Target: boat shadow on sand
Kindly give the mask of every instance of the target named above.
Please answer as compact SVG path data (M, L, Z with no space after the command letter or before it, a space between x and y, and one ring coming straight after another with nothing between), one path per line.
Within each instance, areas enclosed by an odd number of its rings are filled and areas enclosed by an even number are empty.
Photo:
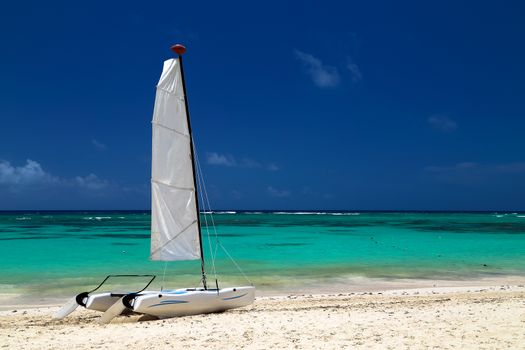
M89 312L89 314L71 316L66 319L60 320L47 320L45 316L39 317L37 321L34 316L22 323L27 326L42 326L44 327L56 325L79 325L102 326L104 325L99 323L100 317L100 313L96 312L93 313ZM128 315L121 315L115 318L111 322L112 325L119 324L127 324L157 321L164 321L168 320L151 315L143 314L130 314ZM192 315L177 317L178 318L183 318L202 317L202 313L201 315ZM241 313L248 310L228 310L228 312ZM215 314L222 314L226 312L225 310L208 314L206 315Z

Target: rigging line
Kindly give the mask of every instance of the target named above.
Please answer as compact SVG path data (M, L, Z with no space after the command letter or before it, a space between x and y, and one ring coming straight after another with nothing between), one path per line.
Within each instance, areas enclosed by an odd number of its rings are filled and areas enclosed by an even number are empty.
M213 216L213 212L211 212L210 216L212 224L212 227L215 233L216 241L216 247L215 256L217 255L217 251L219 246L220 245L234 265L248 282L252 285L254 285L253 284L250 279L249 279L241 268L229 253L222 243L220 242L214 221ZM209 207L211 208L211 206L209 203L209 198L207 194L206 188L204 185L204 193Z
M202 281L202 276L197 282L192 285L194 285L194 289L197 290L200 288Z
M166 261L165 261L163 273L162 282L160 290L161 290L162 292L163 288L165 281L166 270L168 262Z
M211 210L211 206L209 201L209 197L206 190L206 187L207 186L203 185L204 193L208 207L209 207L211 212L210 216L212 224L212 227L214 231L216 239L216 250L215 254L217 254L217 249L219 244L236 267L250 284L253 285L251 281L233 258L219 240L218 235L214 221L213 217L213 213ZM197 160L197 164L203 183L204 184L204 177L202 172L200 169L200 164Z
M203 198L203 202L208 208L210 213L210 217L215 237L215 250L213 254L216 259L217 255L219 242L215 223L214 222L213 213L207 192L206 185L205 187L204 175L201 169L200 164L197 157L197 165L202 183L203 191L201 191L201 195L203 192L205 199L205 203ZM210 246L210 250L211 248L211 242L209 242ZM210 241L210 237L208 234L208 238Z
M201 170L200 166L200 162L196 162L202 179L204 194L206 201L206 203L210 211L210 218L212 223L212 227L214 231L216 241L218 241L218 236L215 223L214 222L213 213L207 192L206 186L205 185L204 176ZM216 244L216 252L217 250L218 246Z
M213 273L216 280L217 278L217 271L215 263L216 259L216 249L215 252L214 252L210 236L210 233L208 221L208 216L205 212L204 214L204 218L206 223L206 228L208 243L210 249L210 253L212 260L212 265ZM203 195L203 189L204 185L202 182L202 175L199 175L199 185L202 202L205 203ZM212 208L208 208L209 211ZM197 163L198 165L198 161L197 159Z
M220 243L217 232L215 222L214 224L213 211L211 210L211 206L207 192L205 184L203 187L204 191L203 190L204 194L208 208L210 209L210 218L212 223L212 227L215 235L216 244L215 245L215 256L217 256L218 250L219 245L221 245L222 249L225 250L227 249ZM236 263L230 255L230 258L241 272L244 276L244 273ZM202 179L202 180L204 184L204 175L203 177L202 171L200 171ZM201 163L197 162L199 169L200 170L200 164ZM229 255L227 251L226 253Z
M203 215L205 223L205 227L209 246L212 264L212 270L215 276L216 276L215 258L213 250L211 245L210 234L209 226L206 213L206 209L204 205L204 211ZM202 187L200 175L198 175L198 183L199 191L202 202L203 203L205 203L204 200L202 193Z
M233 258L222 244L222 243L219 242L219 243L221 247L230 259L241 273L246 280L253 286L253 285L252 281L248 278L244 272Z
M208 223L206 211L206 201L204 200L203 193L205 189L205 185L204 185L202 172L197 154L196 149L194 142L192 142L192 145L194 153L195 161L197 165L197 176L199 191L203 205L204 213L204 218L205 222L208 241L212 263L212 270L216 279L217 279L217 273L215 264L216 254L216 249L214 253L210 237L209 225ZM209 205L209 200L208 202L208 210L212 211Z

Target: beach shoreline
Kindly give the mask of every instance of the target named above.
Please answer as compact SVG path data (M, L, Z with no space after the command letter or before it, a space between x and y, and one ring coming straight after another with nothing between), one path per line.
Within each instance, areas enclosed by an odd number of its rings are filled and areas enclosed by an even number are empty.
M429 279L371 278L360 276L354 276L328 281L313 283L298 283L287 288L281 287L268 287L255 284L257 297L273 297L310 294L319 295L346 293L358 293L381 292L401 290L411 290L441 288L456 289L469 288L480 288L494 286L525 285L525 275L506 275L499 276L457 279ZM20 293L0 293L0 311L9 311L15 309L27 309L60 306L76 294L85 291L80 289L67 296L52 296L43 292L36 296L32 294L25 295Z
M105 327L96 323L100 313L80 308L64 320L52 320L52 314L58 309L57 306L0 311L0 343L6 348L40 349L95 349L100 348L123 349L134 348L167 349L176 346L193 348L207 346L223 349L234 347L259 349L270 348L418 348L430 347L441 348L523 348L525 341L525 285L493 285L437 287L317 294L260 295L252 306L228 311L223 313L146 321L143 316L119 317Z

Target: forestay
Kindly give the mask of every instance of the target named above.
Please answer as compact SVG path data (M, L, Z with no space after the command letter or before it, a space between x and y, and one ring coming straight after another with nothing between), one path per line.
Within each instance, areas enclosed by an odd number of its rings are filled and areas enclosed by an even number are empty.
M180 64L179 59L171 59L164 62L163 72L158 83L152 124L152 179L151 186L152 194L151 259L164 261L200 259L199 234L191 153L191 140L189 132Z

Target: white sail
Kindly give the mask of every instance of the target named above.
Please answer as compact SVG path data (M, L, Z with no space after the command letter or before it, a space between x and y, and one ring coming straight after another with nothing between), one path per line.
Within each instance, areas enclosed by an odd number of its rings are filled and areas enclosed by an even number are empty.
M152 138L152 179L151 186L152 194L151 259L164 261L200 259L199 231L198 227L194 181L191 154L191 145L180 65L179 59L171 59L164 62L163 72L158 83L152 124L153 133Z

